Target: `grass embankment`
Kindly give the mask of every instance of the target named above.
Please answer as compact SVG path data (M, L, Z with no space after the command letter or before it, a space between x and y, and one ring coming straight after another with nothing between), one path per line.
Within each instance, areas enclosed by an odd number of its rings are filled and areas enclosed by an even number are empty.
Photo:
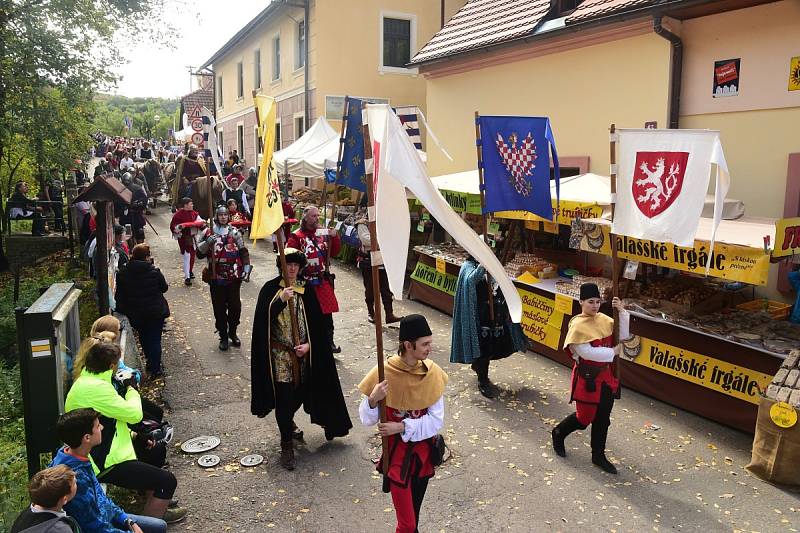
M8 531L17 514L29 503L27 493L27 461L26 457L22 397L16 343L15 307L28 307L40 296L40 289L57 282L76 281L83 291L79 301L79 313L82 337L87 335L91 325L99 315L94 297L94 281L89 279L84 269L70 268L67 254L59 253L50 257L40 265L23 269L21 273L19 300L14 304L13 299L13 276L8 273L0 273L0 531Z

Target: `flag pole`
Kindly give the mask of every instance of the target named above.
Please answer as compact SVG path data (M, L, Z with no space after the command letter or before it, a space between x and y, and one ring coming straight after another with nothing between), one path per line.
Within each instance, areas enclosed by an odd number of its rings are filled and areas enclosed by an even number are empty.
M615 124L611 124L609 129L610 133L610 168L611 216L612 228L615 214L617 169L616 166L616 131ZM619 282L618 253L616 236L611 232L608 233L611 240L612 264L612 297L618 297L619 293ZM613 322L613 344L616 345L619 341L619 313L616 308L612 308ZM621 363L617 361L615 367L616 378L620 380Z
M289 283L287 262L286 261L282 226L274 234L276 238L282 275L285 287L290 287ZM295 311L294 296L286 302L290 309L289 313L292 333L293 347L300 344L299 328L297 318ZM292 374L293 382L296 387L300 382L300 368L299 359L293 349L289 351L292 364Z
M475 111L475 125L476 147L479 181L479 192L482 216L482 227L484 242L488 245L488 218L485 211L484 168L481 147L481 143L480 116L478 111ZM492 323L494 322L494 298L492 288L492 281L491 277L487 272L487 282L489 306L489 318Z
M370 236L371 281L373 290L373 313L376 339L378 382L383 382L385 378L384 369L384 360L380 282L379 269L383 259L378 260L380 256L380 247L377 239L376 218L376 195L374 177L377 168L373 167L373 174L367 176L368 213L368 225ZM382 449L381 470L383 474L387 476L389 459L388 437L383 436L382 441ZM368 123L362 125L365 159L372 156ZM385 399L379 402L380 421L384 424L387 420ZM362 111L366 104L362 103Z

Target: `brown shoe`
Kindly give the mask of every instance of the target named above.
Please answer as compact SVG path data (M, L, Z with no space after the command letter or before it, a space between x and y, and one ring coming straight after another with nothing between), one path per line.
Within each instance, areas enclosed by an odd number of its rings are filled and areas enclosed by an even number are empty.
M294 446L291 440L287 442L281 442L281 449L280 462L281 466L287 470L291 471L295 469L295 465Z
M386 322L387 324L396 323L401 321L403 317L399 317L390 312L386 316Z

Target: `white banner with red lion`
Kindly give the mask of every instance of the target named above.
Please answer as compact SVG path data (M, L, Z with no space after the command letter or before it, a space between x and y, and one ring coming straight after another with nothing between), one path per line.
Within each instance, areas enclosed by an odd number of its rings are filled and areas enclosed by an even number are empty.
M617 201L613 225L613 233L660 242L668 242L680 246L693 246L700 217L708 190L712 162L716 165L714 218L712 242L722 215L723 202L730 186L730 179L718 131L704 130L643 130L623 129L618 131Z

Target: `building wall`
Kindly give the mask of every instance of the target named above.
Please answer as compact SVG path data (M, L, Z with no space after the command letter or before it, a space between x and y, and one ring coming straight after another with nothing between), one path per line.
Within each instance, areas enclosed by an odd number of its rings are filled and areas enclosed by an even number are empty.
M455 160L451 163L440 151L432 147L428 148L428 170L434 176L476 168L474 112L478 110L481 114L550 116L560 157L589 157L589 171L608 176L609 166L609 125L614 122L617 127L643 127L644 122L656 120L661 128L667 123L670 53L669 42L651 32L602 43L461 72L452 75L436 76L434 68L427 87L427 105L430 125Z
M427 0L386 0L376 1L354 0L317 0L316 5L319 18L325 22L321 39L323 43L337 43L320 47L317 74L319 90L316 101L320 114L324 114L326 110L326 96L353 96L385 98L393 105L417 105L426 110L425 81L416 69L409 69L404 72L381 68L381 46L382 16L413 17L412 30L411 57L431 38L440 27L440 3ZM445 12L448 19L466 0L447 0ZM341 121L336 118L339 113L329 113L328 119L332 127L339 130Z
M800 55L800 3L792 0L769 4L685 21L680 31L686 52L682 84L680 124L682 128L704 128L720 130L723 147L731 175L730 196L744 201L747 215L778 218L783 216L788 154L800 151L797 126L800 121L800 91L788 91L790 58ZM739 95L713 99L712 90L714 61L741 58Z

